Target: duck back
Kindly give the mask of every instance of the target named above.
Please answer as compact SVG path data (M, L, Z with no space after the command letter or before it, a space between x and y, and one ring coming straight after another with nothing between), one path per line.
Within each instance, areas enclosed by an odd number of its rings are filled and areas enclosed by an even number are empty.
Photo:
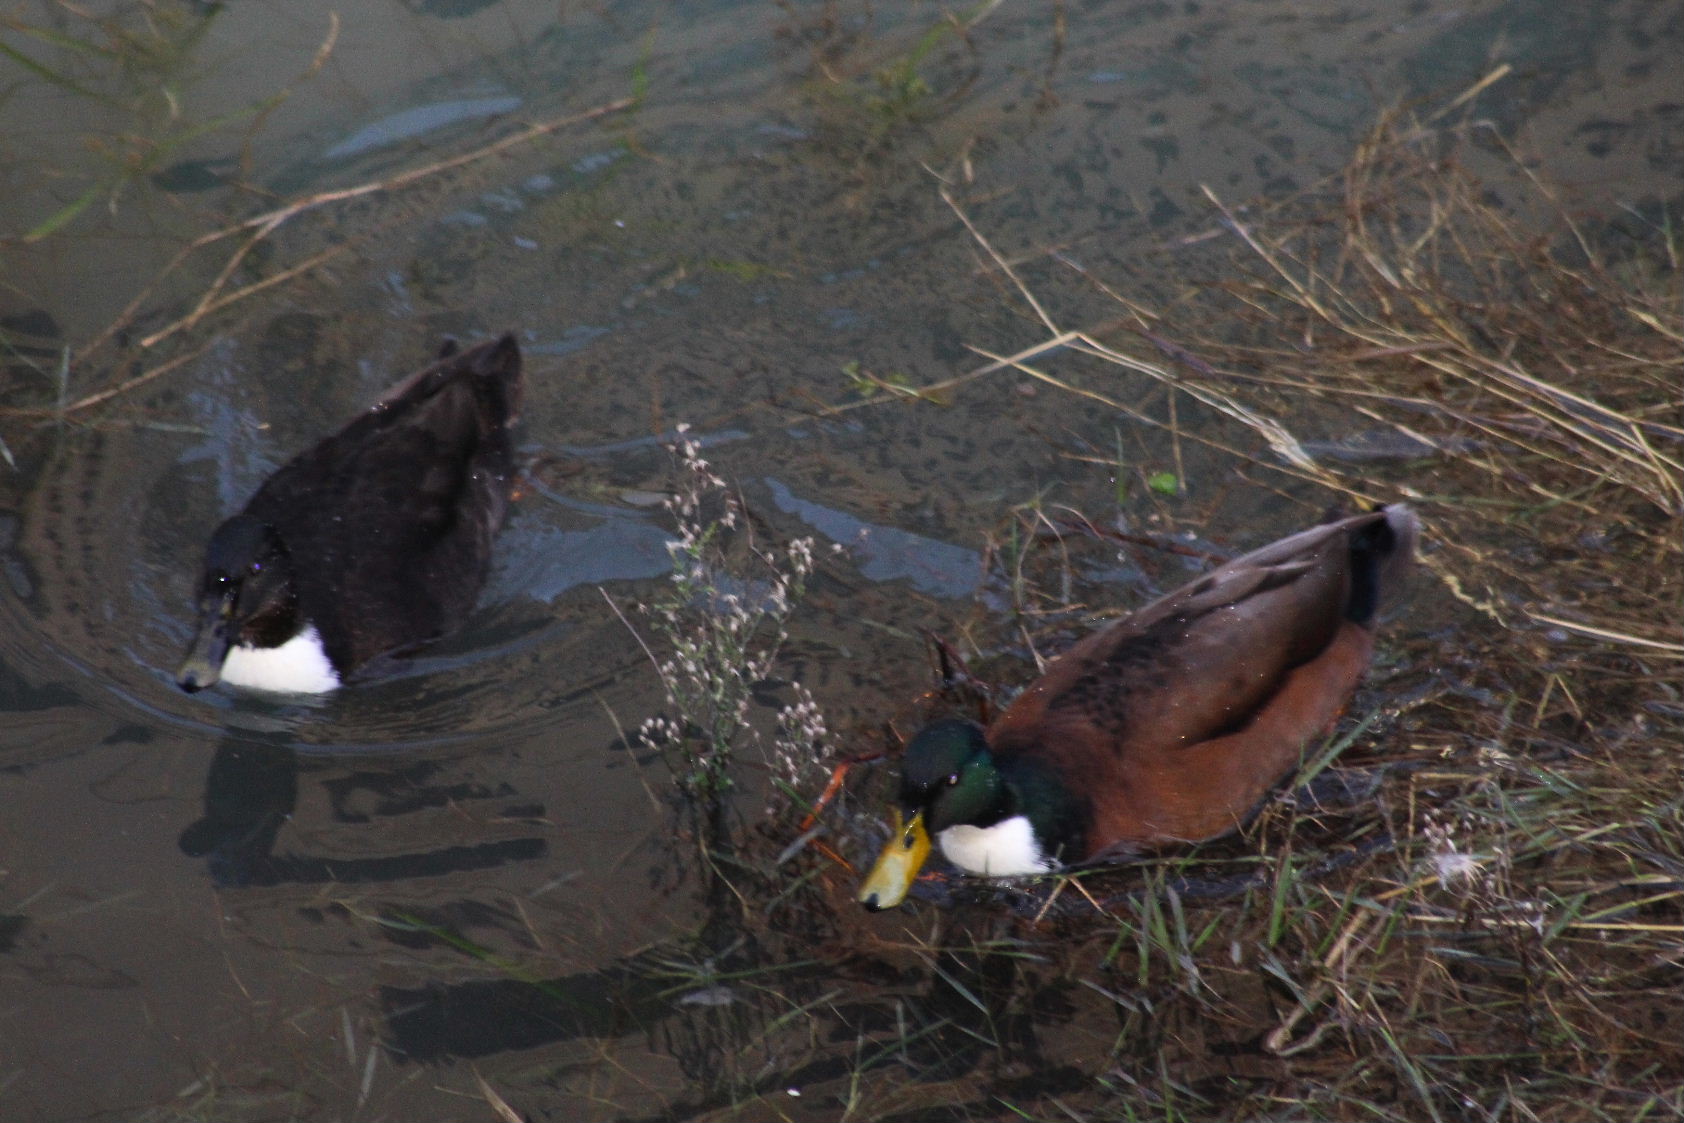
M1273 784L1298 763L1307 744L1330 728L1369 664L1376 612L1406 571L1417 533L1416 517L1404 507L1393 506L1315 526L1227 563L1091 635L1060 656L992 725L988 738L1003 768L1051 769L1085 802L1085 837L1071 849L1090 858L1121 849L1210 838L1239 826Z
M300 612L316 626L329 657L341 669L353 668L382 653L430 640L459 625L472 609L489 570L492 541L505 517L514 471L511 425L517 418L522 389L520 356L514 337L506 336L459 353L449 344L436 362L406 379L355 420L281 468L254 494L245 511L273 527L291 557Z

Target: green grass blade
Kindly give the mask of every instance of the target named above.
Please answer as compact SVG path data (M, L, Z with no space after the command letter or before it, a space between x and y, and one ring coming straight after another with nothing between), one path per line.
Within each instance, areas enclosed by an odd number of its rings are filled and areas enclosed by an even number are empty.
M50 235L70 222L106 190L109 182L102 180L92 185L74 200L23 235L23 242L28 243L37 241Z
M104 101L101 95L32 58L4 41L0 39L0 53L49 83L71 91L80 95Z

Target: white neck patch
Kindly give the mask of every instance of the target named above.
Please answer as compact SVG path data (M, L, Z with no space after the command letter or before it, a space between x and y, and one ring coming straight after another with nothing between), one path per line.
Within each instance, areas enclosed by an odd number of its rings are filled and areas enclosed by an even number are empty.
M964 825L949 827L940 832L937 839L944 855L952 864L970 874L985 876L1018 876L1046 873L1057 869L1058 865L1044 855L1027 817L1018 814L987 828Z
M341 680L327 656L315 626L311 626L279 647L264 649L239 644L230 649L221 670L220 680L236 687L279 693L324 693L339 688Z

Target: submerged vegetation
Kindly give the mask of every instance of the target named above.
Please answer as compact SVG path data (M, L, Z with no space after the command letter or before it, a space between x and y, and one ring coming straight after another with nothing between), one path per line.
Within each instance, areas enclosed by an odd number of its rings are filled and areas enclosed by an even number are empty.
M973 32L999 8L1002 0L984 0L960 12L946 11L910 42L886 57L879 54L880 46L861 34L861 24L827 8L823 18L794 24L783 33L808 48L817 80L812 86L831 145L863 161L883 153L897 134L933 118L962 101L983 72ZM944 78L933 80L926 72L934 72L939 57Z
M0 20L0 55L35 79L109 118L106 128L88 135L87 144L105 169L50 214L17 217L27 224L20 237L23 242L39 241L61 230L97 202L115 211L124 192L144 177L153 177L165 191L190 191L222 183L205 163L178 162L180 154L194 142L210 134L243 129L246 146L269 115L291 95L294 86L314 75L331 53L339 22L332 18L325 41L305 72L290 85L254 102L198 120L184 111L184 102L203 65L197 56L223 6L167 0L159 3L122 3L95 11L71 5L45 6L40 20L26 20L14 14ZM249 169L250 150L218 166L229 179Z

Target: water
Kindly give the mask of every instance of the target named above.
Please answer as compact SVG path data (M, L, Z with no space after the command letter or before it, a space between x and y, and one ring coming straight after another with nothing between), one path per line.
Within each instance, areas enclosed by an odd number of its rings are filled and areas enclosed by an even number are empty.
M1256 544L1304 519L1303 509L1234 481L1224 460L1005 371L921 403L867 386L935 384L1048 334L937 194L944 181L1065 326L1114 317L1117 307L1065 261L1136 296L1173 294L1164 246L1217 228L1200 184L1234 204L1305 188L1344 165L1355 134L1394 99L1459 92L1503 40L1534 53L1489 105L1591 199L1634 199L1665 179L1664 75L1678 36L1635 2L1569 19L1520 4L1423 2L1403 11L1337 3L1070 7L1062 37L1044 5L999 5L959 40L936 5L621 4L602 9L510 1L345 10L327 62L303 78L331 26L328 5L163 6L153 24L177 107L133 93L156 80L8 37L73 76L81 91L27 75L0 112L10 235L40 229L95 184L94 200L33 243L6 242L0 310L20 356L1 385L11 407L75 400L182 355L181 364L62 425L0 416L10 467L0 487L0 1097L6 1119L483 1118L476 1071L532 1118L690 1117L759 1097L745 1117L860 1118L943 1107L986 1118L1083 1091L1112 1064L1116 1013L1102 992L1059 979L1052 949L999 908L960 912L975 945L1007 939L1025 958L911 954L937 909L866 918L849 905L851 879L826 862L765 870L794 833L750 839L753 924L719 905L674 830L665 765L625 735L664 703L646 654L617 613L664 588L671 464L658 439L688 421L771 540L814 533L825 551L779 670L811 689L850 749L873 747L930 682L920 628L981 642L1013 682L1031 673L1012 613L1009 509L1070 507L1149 530L1166 504L1229 549ZM172 684L203 538L260 480L455 334L468 340L517 330L530 363L523 453L535 464L480 610L466 629L371 682L320 703L181 695ZM123 332L132 364L91 343L189 239L288 198L376 180L464 153L516 129L647 90L637 110L545 136L410 188L322 206L292 219L231 280L238 286L325 252L323 264L139 351L134 342L186 315L237 240L200 250L149 293ZM1069 620L1176 583L1190 566L1104 550L1040 571ZM828 837L858 863L879 827L850 804ZM767 787L764 769L744 764L742 814L754 819ZM1161 411L1163 392L1144 381L1106 390ZM1314 434L1338 447L1366 427L1330 416ZM1142 482L1172 469L1187 495L1170 502ZM998 998L1013 1010L985 1033L965 1029ZM792 695L775 682L762 690L761 718ZM136 151L157 154L143 175L120 172ZM55 30L100 37L59 11ZM1120 447L1140 478L1106 469Z

